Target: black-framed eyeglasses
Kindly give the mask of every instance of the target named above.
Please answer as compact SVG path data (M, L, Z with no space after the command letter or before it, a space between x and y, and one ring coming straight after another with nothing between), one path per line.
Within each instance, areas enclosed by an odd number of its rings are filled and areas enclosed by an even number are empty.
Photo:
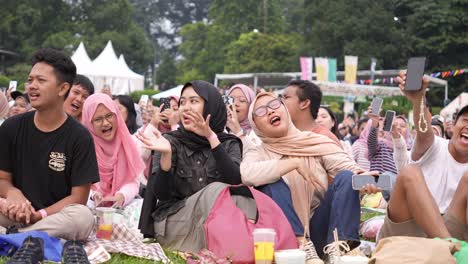
M268 111L268 108L274 110L278 109L281 105L282 103L281 99L277 98L272 100L265 105L261 106L257 108L253 111L253 114L258 117L261 117L266 115Z

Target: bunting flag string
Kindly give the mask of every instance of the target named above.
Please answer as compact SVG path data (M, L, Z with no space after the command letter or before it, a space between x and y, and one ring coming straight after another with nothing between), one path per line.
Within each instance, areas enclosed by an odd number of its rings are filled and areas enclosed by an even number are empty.
M439 78L443 78L452 77L464 74L468 74L468 68L462 68L464 69L460 69L448 71L434 72L430 74L429 75L429 76ZM356 81L357 84L369 85L374 84L395 84L395 78L376 78L372 83L371 79L359 80Z

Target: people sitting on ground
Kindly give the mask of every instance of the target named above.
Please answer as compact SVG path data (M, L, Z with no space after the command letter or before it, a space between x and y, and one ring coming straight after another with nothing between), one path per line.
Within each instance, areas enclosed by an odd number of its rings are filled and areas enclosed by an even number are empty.
M102 93L98 93L91 96L85 101L82 121L85 127L91 132L94 142L98 164L100 181L92 185L90 199L94 202L94 206L110 206L122 208L131 203L137 195L139 191L140 180L143 176L143 172L145 165L137 148L134 137L130 134L120 110L117 104L108 96Z
M322 98L322 93L319 87L310 81L304 80L294 80L289 82L282 95L282 97L284 104L287 108L294 126L302 131L308 131L323 135L329 138L340 145L340 141L337 137L324 123L320 124L318 121L318 114Z
M231 87L228 92L228 96L231 96L233 99L233 104L227 106L228 117L227 122L227 127L230 133L242 138L249 134L251 130L251 126L248 119L248 113L249 107L251 103L255 98L255 94L253 90L249 87L243 84L236 84Z
M0 127L7 117L9 110L9 106L7 98L6 98L5 94L4 94L0 92Z
M352 175L362 171L337 143L325 136L311 132L299 131L292 122L287 109L280 99L270 93L260 93L250 106L249 117L253 130L262 141L261 145L251 147L246 150L241 166L242 180L244 184L255 186L268 195L279 205L288 219L300 243L306 250L309 260L318 260L317 253L322 256L325 245L333 241L333 229L338 228L340 240L347 240L352 248L356 247L359 243L359 235L360 209L359 192L352 189ZM374 185L365 187L367 191L377 192ZM312 243L308 242L309 236Z
M400 88L413 105L413 112L417 134L411 155L412 163L403 169L398 176L390 199L384 224L380 231L379 238L383 238L391 236L405 236L451 238L455 238L467 241L468 237L467 229L468 225L467 211L468 199L468 106L464 106L455 119L453 127L453 134L450 140L435 136L428 122L431 116L426 108L419 123L421 100L425 100L426 89L428 85L427 79L423 79L421 90L414 92L405 92L406 73L400 73L397 78Z
M75 118L81 123L81 117L82 113L83 105L85 101L90 95L94 94L94 85L87 77L83 75L77 74L72 87L70 90L69 94L64 103L64 109L67 114Z
M393 144L393 156L396 168L398 172L409 163L410 159L410 152L413 142L411 137L409 125L407 120L404 116L400 115L395 117L392 127L391 132Z
M9 112L8 117L12 117L21 114L25 113L31 110L31 106L28 94L23 93L19 91L13 91L11 94L11 98L13 99L14 103L10 109Z
M340 135L338 131L339 126L338 124L338 120L336 115L329 107L325 106L320 106L319 111L318 109L317 123L322 126L326 128L332 133L338 137L336 138L340 138ZM352 147L349 140L342 140L338 139L339 144L352 159L353 157L352 151Z
M114 97L114 101L117 105L125 123L130 133L130 134L134 134L137 130L138 128L136 120L137 114L134 105L134 103L131 97L127 95L118 95Z
M169 132L163 135L156 131L156 139L151 140L139 133L139 138L145 143L147 147L157 152L153 161L154 170L149 179L142 210L139 228L146 237L155 237L163 247L183 251L197 251L205 247L203 223L221 190L228 184L241 184L239 165L241 161L242 145L240 139L233 135L224 133L227 116L226 108L218 89L208 82L202 81L193 81L184 85L179 102L179 112L181 124L177 131Z
M358 166L367 171L371 170L370 169L370 164L368 156L368 145L367 143L370 127L371 126L367 127L367 124L369 120L368 118L363 118L358 121L358 129L359 139L356 140L352 146L352 151L354 160L355 160L358 165Z
M47 232L49 235L68 240L86 240L94 228L94 218L89 208L85 206L89 193L91 184L99 181L99 177L93 139L86 128L64 112L63 104L76 75L76 68L70 57L64 53L53 49L41 49L34 54L32 68L29 74L26 90L32 105L36 110L7 119L0 128L0 190L1 204L0 225L13 231L16 227L20 232L36 230Z
M179 98L176 96L171 96L167 98L170 100L168 105L164 105L164 102L167 104L167 100L162 103L159 108L155 106L151 122L154 127L157 127L160 132L164 133L172 131L177 130L180 121L178 112L179 106Z

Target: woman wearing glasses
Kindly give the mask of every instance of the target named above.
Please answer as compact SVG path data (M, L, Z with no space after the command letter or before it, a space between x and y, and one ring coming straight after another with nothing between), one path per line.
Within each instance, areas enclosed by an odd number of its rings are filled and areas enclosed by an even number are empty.
M156 151L153 163L153 173L149 178L141 215L139 228L146 237L155 237L162 246L176 250L196 252L205 247L203 224L220 191L228 184L241 184L239 165L241 161L242 144L239 138L233 135L224 133L227 117L226 108L219 92L212 84L204 81L194 81L184 85L179 102L179 114L181 122L178 130L163 134L155 132L156 138L152 140L141 134L137 136L150 149Z
M321 263L317 256L317 252L321 255L326 244L333 241L333 230L337 227L340 240L346 240L351 249L359 244L359 236L358 232L360 217L359 192L352 189L351 182L353 173L363 172L337 144L327 137L315 133L299 131L293 124L286 108L279 99L270 93L260 93L251 104L248 117L253 130L261 140L262 144L246 149L244 158L241 164L241 172L243 183L255 186L268 195L280 206L291 224L300 244L307 253L308 263ZM364 192L377 192L376 186L370 185L365 187ZM309 235L312 242L308 241Z
M93 137L95 146L100 178L100 182L93 185L90 197L94 202L95 206L106 206L123 207L129 204L139 192L139 180L143 175L143 171L145 166L141 157L142 153L138 149L136 143L137 139L130 134L125 122L116 103L108 95L101 93L97 93L90 96L85 102L83 108L82 122L88 129Z

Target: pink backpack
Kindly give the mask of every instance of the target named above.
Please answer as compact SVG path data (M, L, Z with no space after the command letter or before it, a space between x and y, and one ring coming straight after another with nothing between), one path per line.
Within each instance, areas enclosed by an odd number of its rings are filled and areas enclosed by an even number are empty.
M252 188L240 185L227 187L221 191L204 224L207 248L219 257L227 257L235 263L254 263L254 252L253 231L257 228L271 228L276 231L275 250L294 249L298 247L298 242L290 224L278 205L266 195ZM255 224L249 221L243 211L237 207L231 196L232 195L239 195L255 199L257 210L257 220Z

